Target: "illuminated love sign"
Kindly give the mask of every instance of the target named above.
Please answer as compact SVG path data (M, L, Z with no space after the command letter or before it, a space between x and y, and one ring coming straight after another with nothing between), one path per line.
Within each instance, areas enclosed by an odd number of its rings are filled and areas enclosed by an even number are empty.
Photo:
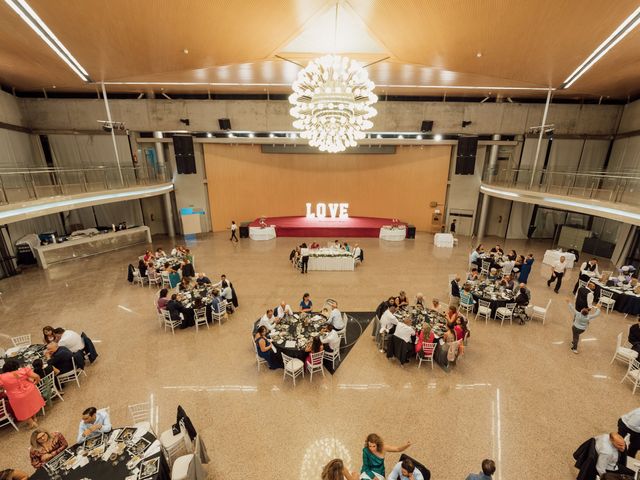
M312 211L312 203L306 203L306 218L327 218L327 210L328 210L330 218L334 219L336 218L345 219L349 218L348 213L349 203L331 203L327 204L323 203L317 203L315 206L315 211Z

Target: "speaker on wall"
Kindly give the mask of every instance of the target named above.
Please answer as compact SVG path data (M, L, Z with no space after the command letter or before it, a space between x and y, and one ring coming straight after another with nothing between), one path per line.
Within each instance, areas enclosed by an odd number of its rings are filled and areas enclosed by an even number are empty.
M431 132L433 127L433 124L434 122L430 120L423 120L421 124L421 132Z
M478 136L465 136L459 138L457 152L455 174L462 175L473 175L475 171L475 165L478 141Z
M179 174L196 174L196 166L194 153L193 138L189 135L175 135L173 138L174 151L176 160L177 172Z
M231 124L230 119L226 118L221 118L219 119L218 120L219 124L219 128L222 130L231 130Z
M409 239L415 239L416 229L417 228L413 225L408 225L407 227L407 231L406 238Z

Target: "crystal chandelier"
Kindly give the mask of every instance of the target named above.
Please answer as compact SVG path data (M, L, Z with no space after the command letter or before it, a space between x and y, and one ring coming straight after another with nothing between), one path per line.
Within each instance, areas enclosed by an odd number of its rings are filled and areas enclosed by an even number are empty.
M335 55L326 55L310 62L307 67L300 71L296 80L292 85L293 91L288 100L293 106L289 112L296 120L292 123L295 128L301 130L301 137L309 140L309 145L331 153L340 152L357 145L357 140L365 138L364 130L370 129L374 124L369 120L378 113L372 105L377 102L377 96L372 92L375 86L360 63L348 58Z

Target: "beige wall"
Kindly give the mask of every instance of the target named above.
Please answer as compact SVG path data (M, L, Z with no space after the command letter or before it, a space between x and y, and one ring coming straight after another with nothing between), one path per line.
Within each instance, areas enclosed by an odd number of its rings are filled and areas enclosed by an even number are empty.
M428 206L432 200L444 205L450 157L450 146L400 147L394 155L362 154L262 154L258 146L244 146L205 144L204 148L213 230L218 231L226 229L233 218L236 222L252 220L260 216L305 216L305 202L349 202L349 215L391 218L395 217L412 224L422 231L431 230L430 219L434 209Z

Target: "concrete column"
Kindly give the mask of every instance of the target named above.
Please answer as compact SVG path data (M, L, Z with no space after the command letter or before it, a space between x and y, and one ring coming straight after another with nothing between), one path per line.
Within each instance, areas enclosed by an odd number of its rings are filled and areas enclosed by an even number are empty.
M490 149L490 153L488 163L489 180L493 179L497 174L496 170L498 154L499 149L499 145L493 144ZM491 137L493 141L500 141L501 137L499 134L495 134Z
M482 193L482 200L480 212L480 217L478 225L477 240L477 244L482 243L484 236L486 225L486 223L490 198L489 195Z
M478 225L478 231L477 233L478 243L481 243L484 237L486 227L486 223L490 198L487 194L483 194L480 212L480 217ZM496 174L495 170L497 163L499 145L495 144L491 146L487 168L489 182ZM495 134L491 137L493 141L499 141L501 138L499 134Z
M171 238L175 237L175 232L172 202L171 201L171 194L169 192L163 195L163 199L165 218L166 226L168 234ZM155 142L156 157L160 168L164 171L165 175L169 174L167 165L165 161L163 143L161 142ZM154 131L153 134L154 138L161 139L163 136L161 131Z

